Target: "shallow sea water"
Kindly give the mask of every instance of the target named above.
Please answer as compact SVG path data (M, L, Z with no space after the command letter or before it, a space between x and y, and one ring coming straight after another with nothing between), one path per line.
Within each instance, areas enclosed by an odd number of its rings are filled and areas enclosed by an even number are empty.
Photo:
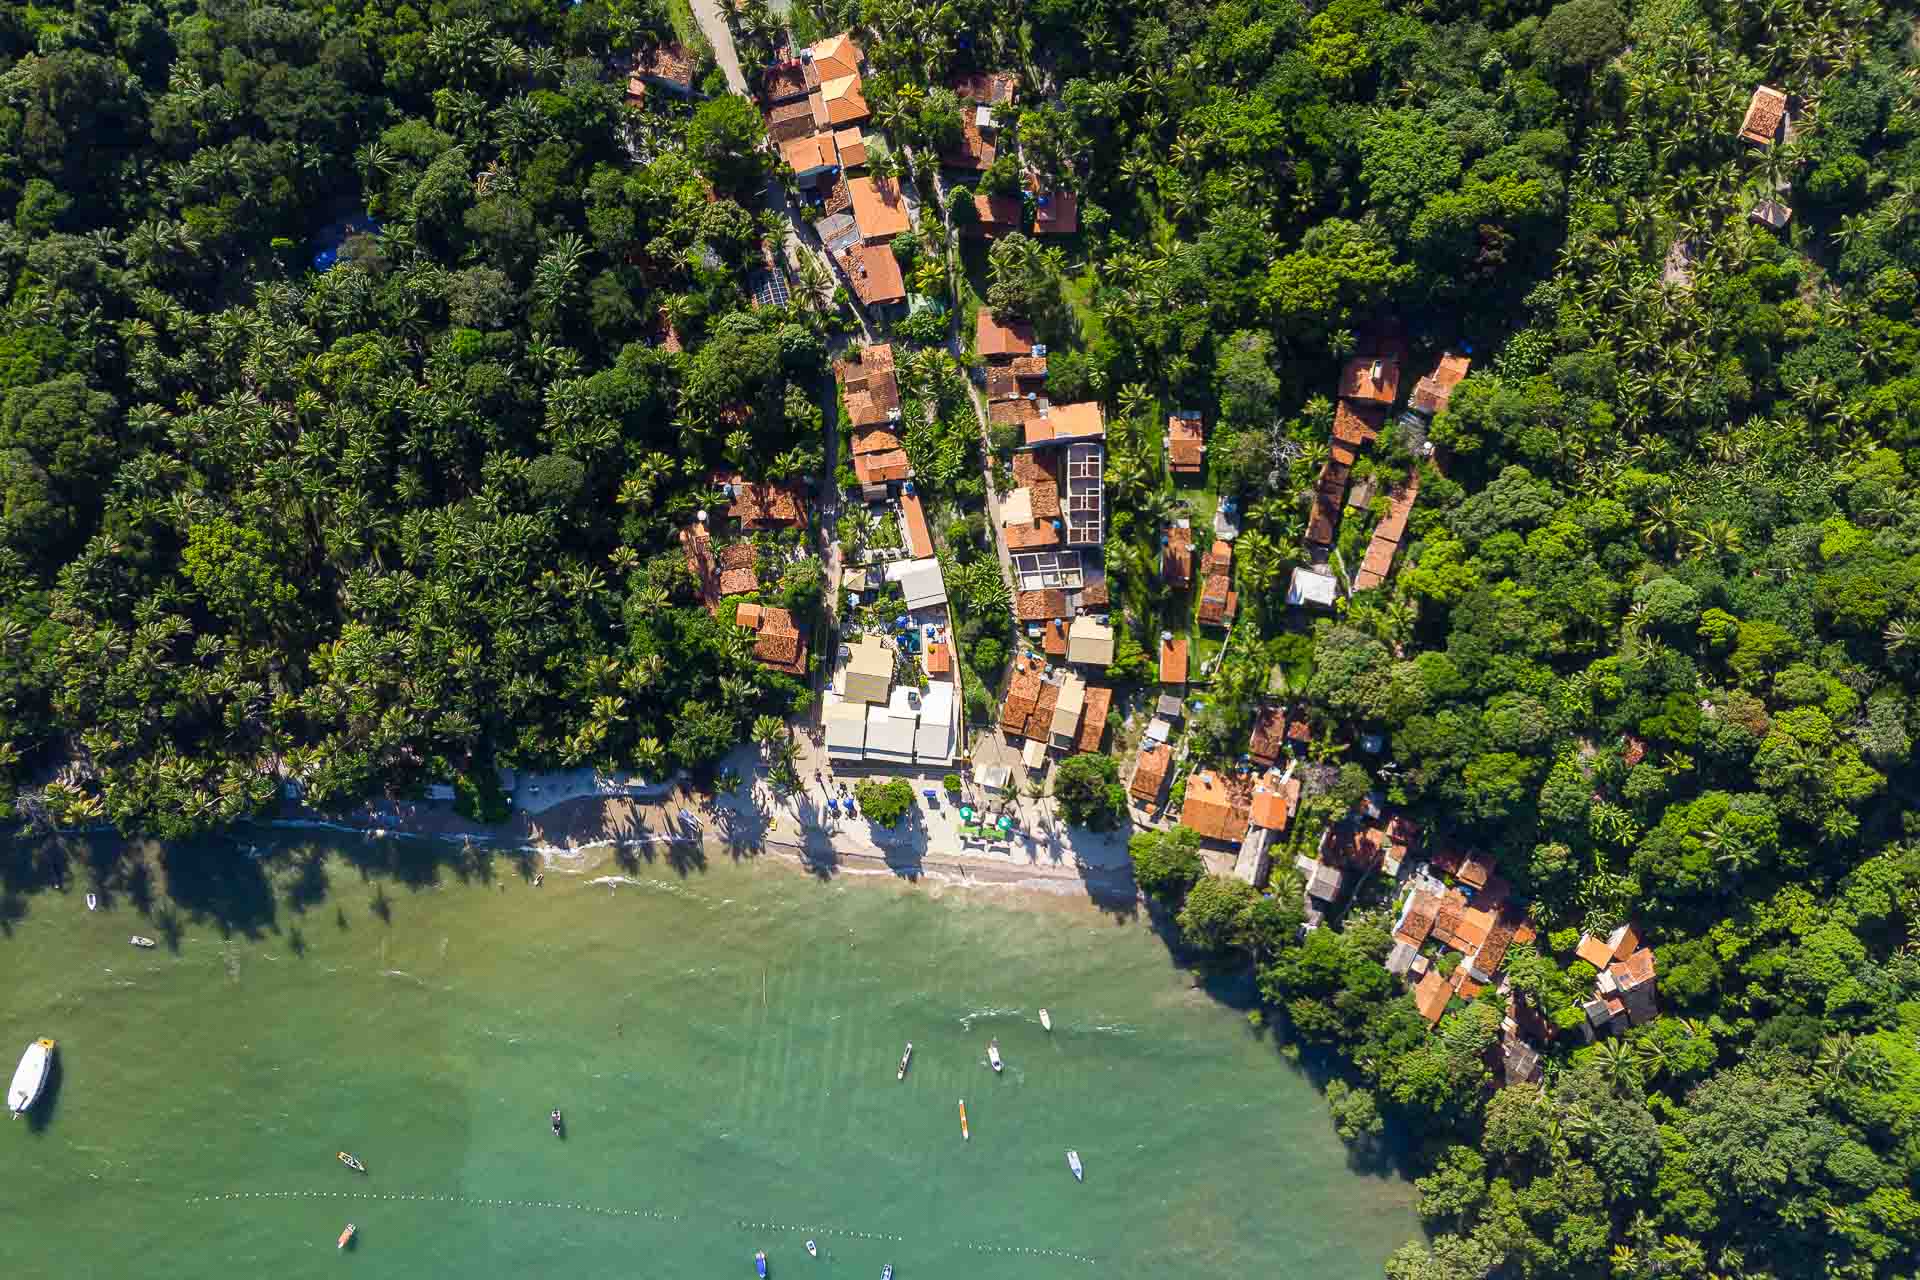
M89 914L78 891L37 895L0 940L0 1051L7 1073L32 1037L60 1040L56 1086L31 1120L0 1127L0 1267L11 1277L569 1276L751 1276L753 1251L766 1249L774 1275L875 1276L891 1261L900 1280L988 1280L1078 1275L1375 1277L1386 1254L1418 1230L1407 1185L1351 1171L1318 1094L1231 1010L1195 990L1148 928L1083 903L847 878L825 883L786 865L550 871L535 889L497 859L488 874L403 883L365 873L306 840L270 860L276 890L250 934L190 921L173 947L138 952L126 938L157 929L123 902ZM1076 1185L1064 1161L1069 1146L1081 1152L1088 1178ZM985 1048L997 1036L1007 1069L994 1077ZM905 1084L894 1073L907 1039L916 1049ZM343 1256L334 1239L349 1220L360 1234ZM335 1161L339 1149L366 1161L364 1178ZM564 1141L547 1127L551 1107L565 1111ZM972 1138L960 1139L958 1100L965 1099Z

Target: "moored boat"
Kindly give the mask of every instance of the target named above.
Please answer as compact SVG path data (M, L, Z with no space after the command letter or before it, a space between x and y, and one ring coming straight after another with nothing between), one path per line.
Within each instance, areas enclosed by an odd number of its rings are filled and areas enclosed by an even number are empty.
M891 1263L883 1264L883 1270L881 1280L892 1280L893 1274L893 1268Z
M757 1251L755 1257L755 1263L756 1273L760 1280L764 1280L768 1275L768 1265L764 1251Z
M1048 1009L1042 1008L1039 1011L1039 1020L1044 1030L1050 1033L1052 1029L1052 1023Z
M16 1118L28 1112L38 1100L44 1089L51 1070L56 1041L50 1038L39 1038L29 1045L23 1055L12 1078L7 1097L9 1109Z
M366 1169L363 1163L350 1153L342 1151L336 1154L341 1163L356 1172L365 1173Z
M132 935L130 939L130 944L140 949L151 949L158 946L156 940L140 935Z
M997 1045L997 1038L990 1041L988 1048L988 1058L993 1071L999 1074L1003 1069L1003 1063Z
M357 1229L354 1223L348 1223L337 1239L337 1249L344 1250L352 1240Z
M809 1239L805 1245L806 1249L810 1256L818 1258L818 1249L815 1241Z
M897 1071L897 1080L903 1080L908 1070L913 1051L913 1043L908 1041Z
M963 1099L959 1101L959 1114L961 1130L962 1130L963 1140L970 1140L970 1135L965 1105Z
M1070 1169L1077 1181L1083 1181L1083 1166L1077 1151L1069 1149L1067 1153L1067 1162Z
M557 1138L563 1135L563 1121L561 1109L552 1109L550 1118L552 1131Z
M90 892L86 894L86 905L90 911L97 911L99 902L97 894Z

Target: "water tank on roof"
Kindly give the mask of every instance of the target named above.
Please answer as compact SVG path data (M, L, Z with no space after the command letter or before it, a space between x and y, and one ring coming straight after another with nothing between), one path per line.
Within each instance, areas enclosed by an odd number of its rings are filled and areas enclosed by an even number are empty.
M915 494L914 481L907 480L903 482L903 489L905 494L911 496Z
M1170 643L1173 638L1173 634L1169 631L1163 630L1160 637L1163 643Z
M1036 357L1045 357L1047 354L1047 348L1045 344L1035 344L1032 348L1032 355Z
M702 508L697 511L697 522L703 525L707 523L709 518L707 510Z

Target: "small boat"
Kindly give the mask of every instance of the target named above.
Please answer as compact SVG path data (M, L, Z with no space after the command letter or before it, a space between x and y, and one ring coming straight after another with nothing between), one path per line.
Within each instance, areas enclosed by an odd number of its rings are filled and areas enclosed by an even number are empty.
M881 1280L892 1280L893 1274L893 1268L891 1263L883 1264L883 1270Z
M1077 1181L1083 1181L1083 1166L1077 1151L1069 1149L1067 1153L1067 1163Z
M768 1265L764 1251L757 1251L755 1257L755 1263L756 1273L760 1280L765 1280L768 1275Z
M350 1222L340 1234L337 1241L337 1249L344 1250L352 1240L356 1232L356 1226Z
M151 949L158 946L156 940L140 935L132 935L130 939L130 944L135 947L143 949Z
M562 1112L558 1109L554 1109L551 1113L551 1127L556 1138L563 1135L563 1123Z
M908 1070L913 1051L912 1042L908 1041L897 1071L897 1080L903 1080Z
M1050 1015L1048 1009L1042 1008L1039 1011L1039 1020L1044 1030L1050 1033L1052 1029L1052 1024Z
M970 1136L965 1105L963 1099L959 1101L959 1114L961 1130L962 1130L963 1140L970 1140Z
M98 897L96 893L88 892L85 899L89 911L98 911Z
M28 1112L39 1099L50 1074L56 1043L52 1038L39 1038L29 1045L21 1058L8 1090L7 1100L10 1111L17 1118Z
M1003 1063L997 1045L997 1038L990 1041L988 1048L988 1058L993 1071L999 1074L1003 1069Z
M816 1242L810 1239L805 1244L806 1249L810 1256L818 1258L818 1250Z
M343 1151L336 1154L339 1161L352 1170L361 1173L365 1173L366 1169L363 1163L351 1154Z

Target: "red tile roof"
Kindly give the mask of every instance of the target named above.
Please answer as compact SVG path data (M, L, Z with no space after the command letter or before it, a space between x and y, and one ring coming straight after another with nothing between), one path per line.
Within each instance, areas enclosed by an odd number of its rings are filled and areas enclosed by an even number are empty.
M910 225L910 216L896 180L861 176L845 183L851 196L854 218L863 238L869 242L884 241L907 231Z
M1442 355L1434 370L1417 382L1409 398L1410 407L1433 416L1447 409L1453 389L1470 371L1471 359L1467 356L1448 352Z
M921 501L916 494L903 494L900 499L907 527L909 549L914 558L925 558L933 555L934 547Z
M1138 755L1134 771L1129 783L1129 792L1135 800L1146 806L1152 806L1159 798L1172 760L1171 747L1165 743L1155 744L1143 745Z
M1050 656L1064 658L1068 649L1068 639L1065 626L1058 619L1045 621L1042 633L1042 650Z
M989 308L983 306L976 315L975 353L984 359L1029 355L1036 340L1032 326L1023 321L1002 322L996 319Z
M807 653L799 631L794 625L790 613L784 609L767 606L762 609L755 646L755 656L763 665L796 676L805 676L807 668Z
M1193 567L1192 560L1192 532L1190 528L1175 525L1168 528L1166 532L1167 543L1163 551L1161 566L1162 577L1170 584L1183 587L1191 584Z
M736 477L732 482L735 490L728 509L728 515L737 519L748 529L760 529L797 526L803 522L803 513L798 495L785 486L744 481Z
M1079 753L1098 753L1106 731L1106 722L1111 706L1113 690L1107 687L1089 685L1085 692L1084 706L1079 737L1076 746Z
M1036 216L1030 228L1035 235L1051 234L1075 234L1079 229L1077 194L1065 191L1045 193L1046 203L1036 202Z
M978 127L971 110L963 110L960 115L961 135L958 145L951 150L942 152L940 158L942 165L950 169L983 172L992 166L997 153L994 144L983 136ZM1019 226L1017 217L1013 226Z
M898 259L887 244L857 244L848 247L836 256L836 260L850 281L853 291L863 304L870 306L891 305L905 300L908 294Z
M1333 441L1356 450L1374 442L1385 419L1386 410L1382 406L1362 402L1357 403L1342 399L1336 405L1334 422L1331 434Z
M1391 356L1361 356L1348 361L1343 370L1339 391L1340 397L1368 401L1389 407L1397 400L1399 368L1398 360Z
M1437 1024L1444 1014L1454 992L1446 980L1437 968L1429 970L1415 989L1413 994L1416 1007L1421 1016L1430 1023Z
M1191 417L1176 415L1169 418L1167 444L1170 469L1177 473L1198 473L1204 469L1204 447L1205 435L1202 421L1196 416Z
M1014 599L1016 616L1023 621L1038 621L1046 619L1062 619L1072 616L1064 592L1056 587L1042 590L1017 592Z
M1202 770L1188 777L1180 822L1207 839L1238 843L1246 834L1251 803L1251 783L1244 779L1224 776L1213 770Z
M1265 765L1271 765L1277 762L1284 742L1285 724L1285 711L1280 708L1265 708L1258 713L1254 720L1249 739L1249 755L1255 762Z
M1176 636L1169 640L1163 641L1160 649L1159 674L1161 683L1185 685L1188 673L1188 643L1185 637Z
M1788 106L1785 93L1764 84L1755 89L1742 122L1740 136L1747 141L1760 144L1771 144L1778 135Z

